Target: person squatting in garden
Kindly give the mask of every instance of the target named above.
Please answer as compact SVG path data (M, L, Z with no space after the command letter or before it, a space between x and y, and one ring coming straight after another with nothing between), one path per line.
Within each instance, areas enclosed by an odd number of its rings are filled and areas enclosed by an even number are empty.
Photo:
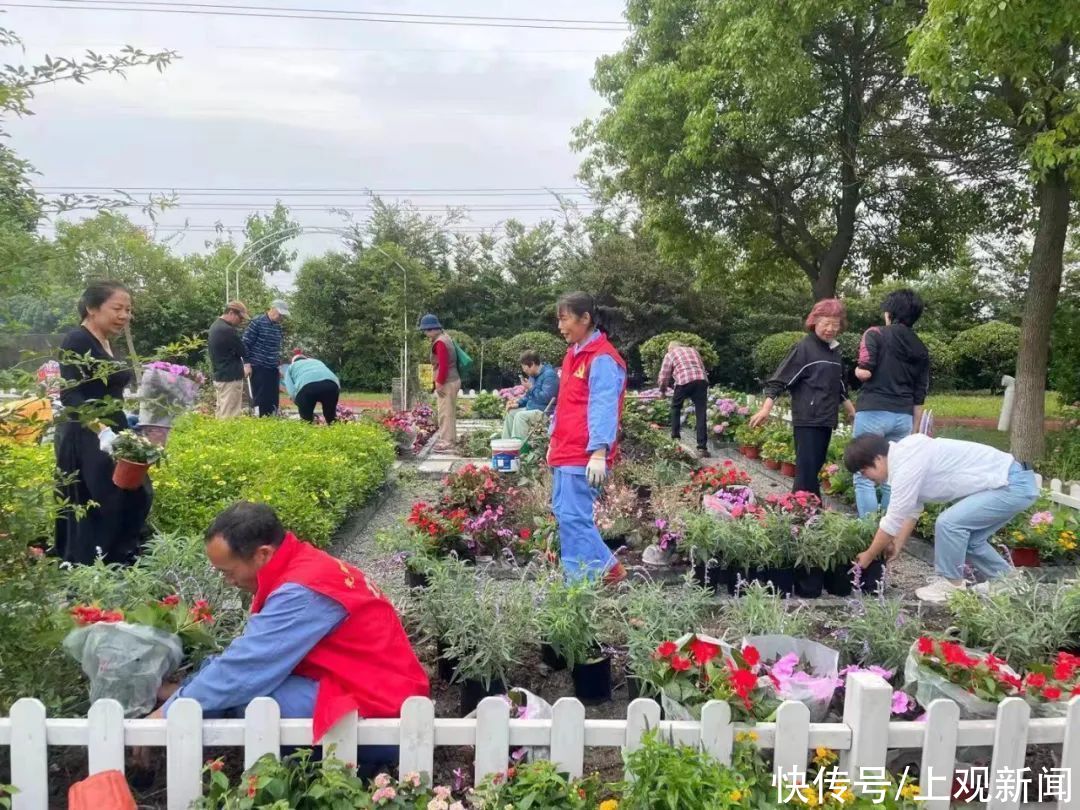
M456 419L457 397L461 388L461 380L457 360L457 348L452 338L445 331L438 318L433 313L422 316L419 326L420 331L426 335L432 344L432 361L435 368L434 387L437 399L438 438L435 448L436 452L452 452L456 439Z
M528 350L521 354L519 361L525 379L524 384L527 390L525 396L516 400L510 400L501 435L502 439L518 439L523 441L527 439L532 428L542 419L543 415L558 394L559 380L557 373L550 364L541 362L540 356L536 351Z
M307 356L300 350L296 350L288 367L283 374L283 385L288 395L297 406L300 418L310 423L314 421L315 406L320 404L326 425L332 424L336 419L337 409L340 392L340 381L325 364L318 360Z
M708 421L707 416L708 394L708 375L699 352L695 349L672 340L668 345L658 378L658 386L662 394L666 394L667 388L674 382L674 389L671 407L671 435L674 440L681 439L681 422L683 403L689 398L693 404L695 413L697 450L702 458L708 457Z
M143 539L154 493L148 477L137 490L122 490L113 483L114 462L109 452L118 432L128 428L128 419L122 408L125 388L132 383L133 374L126 364L116 360L111 341L120 336L132 319L132 299L129 290L117 281L100 281L89 284L77 303L82 325L68 332L60 346L60 372L64 384L59 395L65 410L56 426L55 457L60 481L56 491L63 502L56 521L54 546L51 553L70 563L91 564L100 555L106 563L134 563Z
M594 503L617 455L617 440L626 386L626 364L607 337L609 312L596 305L592 296L581 291L562 296L557 303L558 328L569 346L563 362L558 396L551 426L551 439L547 459L553 471L553 512L559 527L560 554L565 575L570 580L602 576L607 583L616 583L626 577L625 570L604 543L594 520Z
M232 301L227 304L224 312L211 326L208 333L208 354L214 383L216 402L216 415L218 419L231 418L241 415L242 410L244 378L251 374L251 366L244 362L245 347L237 328L249 318L247 308L242 301Z
M285 301L275 300L268 311L253 319L244 333L243 340L247 360L251 368L250 374L254 404L260 417L274 416L279 408L279 394L280 364L282 356L283 334L282 321L290 315Z
M952 503L938 516L934 530L935 571L939 576L915 593L921 601L944 603L952 592L965 589L964 569L965 559L990 582L984 587L989 591L995 583L1013 574L1012 566L988 542L998 530L1034 503L1039 493L1034 471L1009 454L980 443L931 437L917 432L893 443L878 434L865 434L850 441L843 458L849 472L860 472L876 484L889 483L892 489L888 508L868 549L858 555L856 562L864 568L884 554L890 559L897 557L908 540L926 503Z
M930 358L927 348L911 329L923 312L923 301L912 289L901 289L888 294L881 305L885 327L870 327L864 334L860 343L856 377L864 383L857 398L853 435L878 434L891 441L897 441L919 430L923 408L929 385ZM880 510L876 485L859 471L853 475L858 513L862 517ZM881 485L881 509L887 509L890 495L888 482Z
M166 717L176 698L191 698L201 704L205 718L243 717L247 703L264 695L277 701L283 718L312 718L315 743L345 714L355 710L362 718L396 718L408 696L429 696L429 681L410 644L394 606L360 570L300 540L283 527L273 509L265 504L237 502L220 513L205 534L208 559L230 584L254 595L250 616L241 635L177 689L151 717ZM383 763L394 751L361 751Z
M809 333L795 345L764 386L765 400L762 406L748 421L752 427L760 426L768 419L777 398L786 390L791 394L791 420L794 437L796 468L793 491L805 491L820 495L819 473L826 460L829 443L838 422L838 409L843 406L849 418L854 418L855 409L847 394L839 345L836 339L846 325L846 309L838 299L824 299L815 304L804 323Z

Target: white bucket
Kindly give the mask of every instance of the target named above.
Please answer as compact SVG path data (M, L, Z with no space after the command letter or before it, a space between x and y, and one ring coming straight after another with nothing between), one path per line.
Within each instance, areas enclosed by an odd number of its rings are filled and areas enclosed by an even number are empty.
M519 469L520 454L523 442L517 439L492 439L490 443L491 449L491 466L493 470L503 473L516 473Z

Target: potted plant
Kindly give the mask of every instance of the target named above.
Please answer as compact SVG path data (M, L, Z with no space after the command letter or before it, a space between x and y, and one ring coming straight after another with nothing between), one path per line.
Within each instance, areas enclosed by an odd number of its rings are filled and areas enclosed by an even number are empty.
M857 555L868 548L877 530L878 520L874 514L860 519L833 512L822 512L820 518L828 521L829 530L839 535L841 548L837 552L833 566L825 571L825 588L832 595L847 597L855 590L865 593L877 592L884 573L884 561L880 558L865 569L859 568L853 561Z
M597 703L610 700L612 691L611 658L603 651L602 640L606 637L605 628L610 627L610 616L613 603L606 599L602 584L587 579L567 584L560 575L548 582L538 616L542 639L557 657L571 670L576 697L586 703Z
M796 554L793 535L797 528L791 515L781 512L768 512L761 522L769 541L757 544L755 558L757 569L755 579L763 584L772 584L779 594L791 594L794 590Z
M685 528L679 543L680 550L686 553L693 568L694 579L701 586L711 591L715 591L727 582L727 571L720 556L720 537L723 524L718 518L707 512L694 512L685 514L683 522Z
M199 387L206 381L202 373L187 366L160 361L153 361L144 366L138 392L140 404L139 422L143 425L170 427L177 416L194 405L199 395Z
M531 583L523 580L501 581L483 577L472 584L463 583L445 596L444 600L453 620L442 638L446 644L446 655L458 663L454 680L462 685L460 709L463 716L472 712L485 696L505 694L510 668L522 660L526 648L537 639L538 627Z
M795 534L796 560L795 558L796 574L795 588L798 595L804 598L815 598L820 596L825 586L825 573L840 569L846 578L846 572L851 564L849 545L845 540L850 518L838 512L824 511L809 519Z
M446 683L453 682L458 666L446 639L457 620L455 599L460 592L473 589L473 575L464 562L454 558L443 560L432 560L426 572L428 583L426 588L416 593L415 603L412 609L420 635L435 642L437 654L437 675Z
M139 489L144 483L149 467L161 461L164 456L163 449L146 438L131 430L121 431L112 446L111 453L115 466L112 479L114 484L120 489L129 491Z
M1008 528L1005 539L1013 564L1018 567L1040 567L1042 559L1052 559L1073 554L1077 548L1080 531L1075 518L1070 518L1064 509L1057 513L1045 509L1026 515L1018 516Z
M784 452L780 459L780 471L782 475L789 477L794 478L796 474L796 462L793 442L785 446Z
M724 562L725 571L721 575L726 582L728 594L736 595L740 581L749 581L757 577L760 567L767 565L772 556L772 537L761 521L757 512L748 511L744 516L736 519L717 521L716 556Z
M760 427L751 427L748 422L736 428L735 434L736 442L739 447L739 452L749 459L755 459L759 457L759 448L762 444L765 431Z
M781 441L770 439L763 444L760 450L760 455L763 462L768 469L779 470L781 465L781 459L786 455L786 445Z

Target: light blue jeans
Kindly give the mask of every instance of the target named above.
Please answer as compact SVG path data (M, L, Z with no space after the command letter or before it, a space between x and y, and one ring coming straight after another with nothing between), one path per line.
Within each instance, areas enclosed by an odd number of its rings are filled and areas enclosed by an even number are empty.
M998 579L1011 569L1011 565L989 544L989 539L1002 527L1035 502L1039 494L1034 472L1014 462L1010 468L1007 486L975 493L958 501L941 513L935 524L935 568L938 574L949 579L962 579L965 559L988 579Z
M856 413L854 421L853 436L857 437L863 434L876 434L884 436L888 441L898 441L911 433L913 424L913 413L904 414L885 411L865 411ZM891 490L887 482L881 485L881 501L879 506L877 490L875 483L858 472L853 475L857 510L860 517L887 509Z
M595 578L603 575L616 561L613 554L604 543L594 521L593 506L598 493L589 485L583 468L569 468L555 467L553 471L553 488L552 507L558 525L561 559L567 581L575 581L586 577Z

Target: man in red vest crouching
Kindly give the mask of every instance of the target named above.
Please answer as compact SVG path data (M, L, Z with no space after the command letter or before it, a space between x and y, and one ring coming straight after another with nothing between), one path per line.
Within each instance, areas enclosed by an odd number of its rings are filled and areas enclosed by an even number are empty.
M243 632L221 655L211 658L151 716L164 717L177 697L197 699L206 717L242 717L246 705L256 697L267 696L277 700L283 718L313 718L313 733L316 744L333 724L353 709L363 718L398 718L403 703L410 696L429 696L429 679L418 661L392 603L358 569L300 540L285 530L271 507L239 501L220 513L205 534L207 557L230 584L254 594L251 614Z

